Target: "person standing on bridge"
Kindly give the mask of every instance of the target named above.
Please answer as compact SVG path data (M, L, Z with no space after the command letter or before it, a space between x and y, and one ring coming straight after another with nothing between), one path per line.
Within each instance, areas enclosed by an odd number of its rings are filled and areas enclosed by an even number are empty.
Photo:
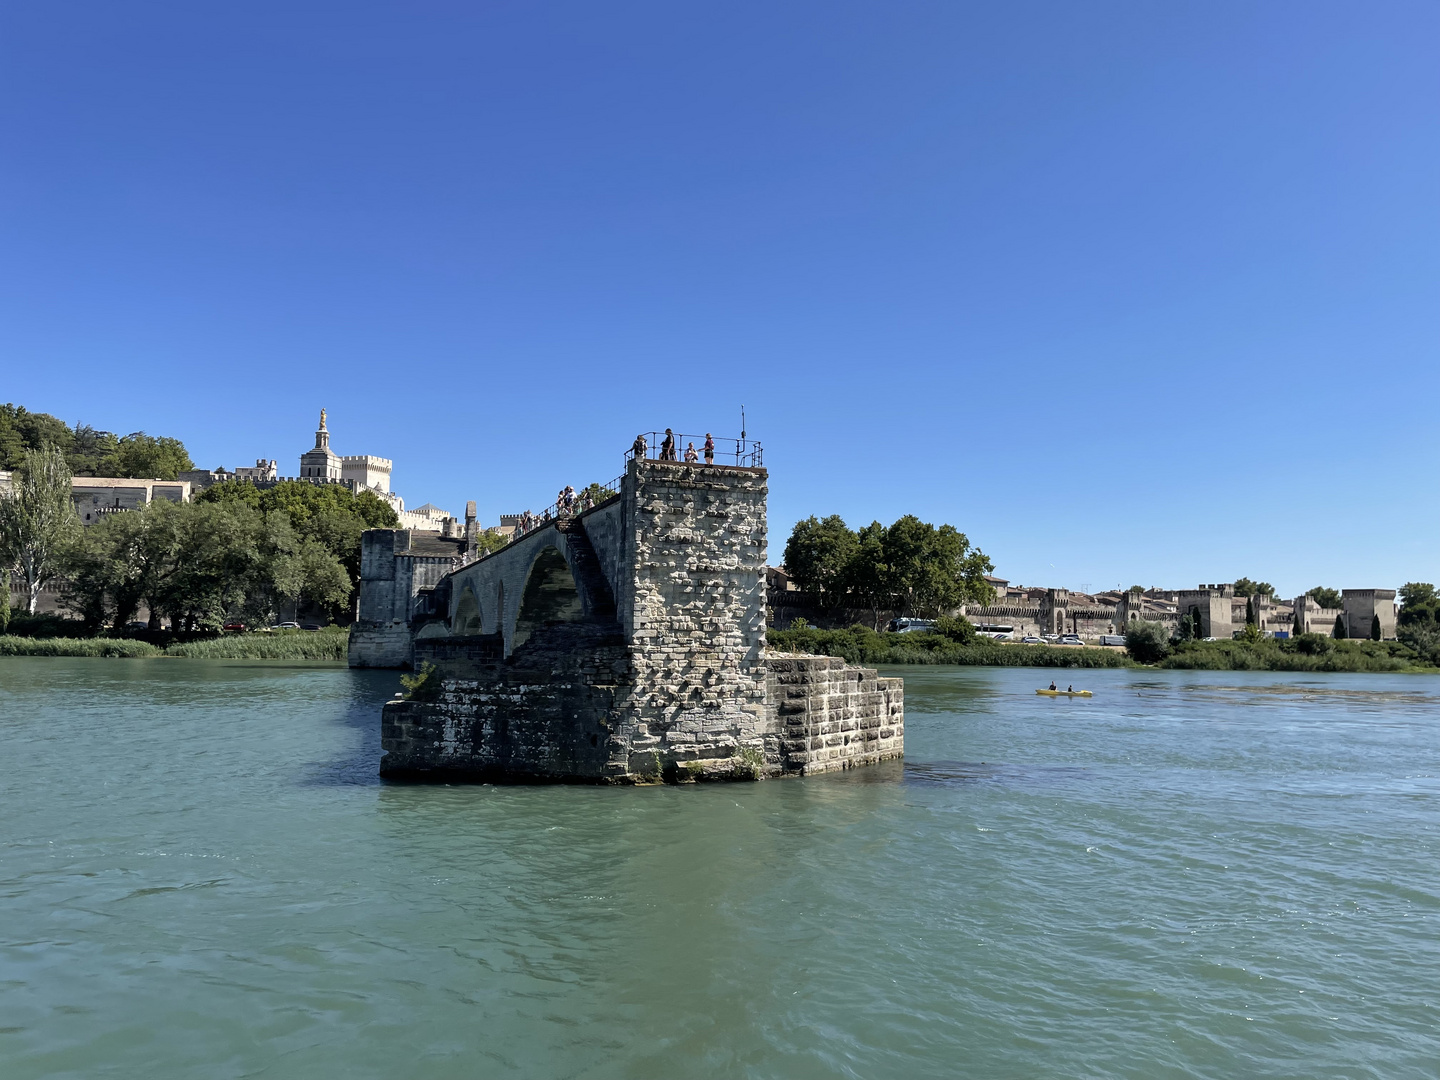
M692 441L687 446L684 456L685 463L697 463L699 459L698 454Z
M633 457L638 460L642 460L646 457L648 447L644 435L638 435L632 447Z
M715 443L710 433L706 433L705 443L703 448L705 461L706 465L713 465L714 461Z
M674 435L671 429L667 428L665 432L665 437L662 441L660 451L660 460L665 461L677 461Z

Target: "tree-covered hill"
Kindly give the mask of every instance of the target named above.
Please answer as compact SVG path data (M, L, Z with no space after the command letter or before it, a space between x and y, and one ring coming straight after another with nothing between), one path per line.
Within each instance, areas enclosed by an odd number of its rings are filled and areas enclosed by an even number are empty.
M180 472L195 467L183 443L176 438L151 436L141 431L122 436L78 423L72 427L53 415L34 412L13 404L2 404L0 408L0 470L13 470L19 467L27 450L37 450L46 445L54 445L61 450L72 473L77 476L98 476L174 480Z

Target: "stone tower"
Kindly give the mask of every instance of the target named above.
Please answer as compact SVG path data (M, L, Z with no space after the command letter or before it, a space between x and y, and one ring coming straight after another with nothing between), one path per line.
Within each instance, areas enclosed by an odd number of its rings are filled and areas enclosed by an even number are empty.
M342 459L329 448L329 434L326 424L326 411L322 407L314 448L301 455L300 462L300 477L305 479L320 480L340 480L342 475Z

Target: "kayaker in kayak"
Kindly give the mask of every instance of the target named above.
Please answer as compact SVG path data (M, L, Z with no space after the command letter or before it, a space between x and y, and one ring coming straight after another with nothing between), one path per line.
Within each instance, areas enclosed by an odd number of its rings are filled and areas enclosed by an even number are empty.
M1068 688L1067 692L1070 693L1074 693L1073 687L1072 683Z

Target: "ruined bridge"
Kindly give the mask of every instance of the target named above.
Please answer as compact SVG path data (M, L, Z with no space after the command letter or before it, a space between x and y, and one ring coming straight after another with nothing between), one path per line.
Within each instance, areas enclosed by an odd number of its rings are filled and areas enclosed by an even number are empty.
M460 567L443 539L397 530L370 530L364 537L360 610L349 645L352 666L433 666L433 673L411 698L386 704L382 718L383 774L394 777L640 782L754 778L819 772L900 757L904 751L902 683L830 658L770 655L765 642L766 471L760 467L691 464L640 459L629 462L617 495L576 516L551 520L490 555Z

